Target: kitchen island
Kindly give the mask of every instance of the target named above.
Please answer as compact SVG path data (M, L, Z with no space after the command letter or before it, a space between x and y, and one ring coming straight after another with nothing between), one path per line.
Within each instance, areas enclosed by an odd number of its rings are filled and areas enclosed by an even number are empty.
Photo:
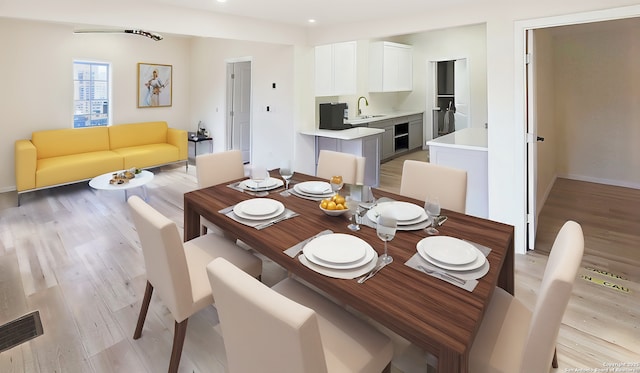
M467 170L467 185L466 214L484 218L488 218L488 175L487 128L464 128L429 141L425 144L429 147L429 159L431 163Z
M300 134L315 137L316 166L320 150L329 150L353 154L365 158L364 184L376 187L379 185L379 178L380 156L381 152L380 148L381 138L384 131L383 129L365 127L355 127L350 129L340 130L328 130L318 129L305 131L301 131Z

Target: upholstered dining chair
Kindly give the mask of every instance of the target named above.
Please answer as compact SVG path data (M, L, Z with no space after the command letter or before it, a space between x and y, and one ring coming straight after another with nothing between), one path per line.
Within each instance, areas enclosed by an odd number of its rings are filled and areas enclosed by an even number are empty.
M228 151L206 154L196 156L196 169L197 183L199 188L204 188L244 177L245 175L241 150L228 150ZM214 224L201 217L201 228L202 234L206 234L208 230L215 230L216 228Z
M555 345L562 319L570 298L574 281L583 256L584 246L584 237L580 224L567 220L557 235L550 253L533 312L516 298L500 288L496 288L471 349L469 362L470 372L474 373L495 372L512 372L533 373L548 372L552 366L557 367Z
M212 288L216 296L216 303L227 359L229 373L262 372L318 373L323 372L389 372L394 348L389 338L336 304L292 278L286 278L271 288L251 277L223 258L219 258L208 264L207 269Z
M349 184L362 185L364 181L365 161L366 161L364 157L359 157L352 154L333 151L322 149L319 153L316 172L316 176L325 179L329 179L333 176L342 176L344 184Z
M154 288L175 319L175 327L172 351L168 371L177 373L186 334L188 317L214 302L206 270L206 264L218 257L223 257L246 272L248 276L261 277L262 263L260 259L223 237L212 234L205 235L183 243L176 224L149 205L137 196L131 196L128 201L142 248L147 278L146 288L133 338L140 338Z
M428 162L413 160L405 160L403 166L400 190L399 194L424 201L429 196L438 197L441 207L450 210L458 212L465 213L466 205L467 183L467 175L466 171L434 164Z

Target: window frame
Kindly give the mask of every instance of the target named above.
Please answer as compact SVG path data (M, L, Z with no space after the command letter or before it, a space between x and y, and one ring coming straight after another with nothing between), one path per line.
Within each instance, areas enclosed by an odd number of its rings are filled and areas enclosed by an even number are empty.
M108 126L112 124L112 63L104 61L97 61L82 59L73 59L73 111L72 124L73 128L83 128L103 126ZM81 72L77 71L78 65L89 65L88 69L89 79L81 79L86 72ZM107 68L102 74L106 75L102 80L101 72L94 70L98 68ZM77 110L81 107L82 111Z

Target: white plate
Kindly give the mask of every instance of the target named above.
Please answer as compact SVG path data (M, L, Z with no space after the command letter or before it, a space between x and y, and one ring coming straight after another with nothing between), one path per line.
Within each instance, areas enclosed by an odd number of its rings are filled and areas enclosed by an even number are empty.
M445 269L457 271L467 271L476 269L480 267L485 263L486 259L482 253L474 246L464 241L452 237L442 236L434 236L432 237L427 237L418 242L417 246L417 250L421 257L434 265ZM474 251L476 255L471 261L463 264L453 264L434 258L431 254L434 250L432 248L437 248L435 251L441 250L445 248L463 247L457 243L451 245L452 241L450 240L460 241L470 246ZM466 256L465 262L473 254L462 254ZM455 256L455 254L446 254L451 258ZM458 251L455 248L452 252ZM440 239L445 238L445 240Z
M453 237L443 236L436 236L432 237L428 237L420 241L417 245L421 245L428 256L438 261L438 262L450 265L461 265L468 264L476 260L477 256L482 254L476 247L465 241Z
M316 195L324 195L330 193L332 194L331 186L328 182L316 181L308 181L306 182L302 182L295 185L296 188L302 192L309 194Z
M295 192L302 196L318 199L325 199L330 198L334 195L333 191L326 194L312 194L304 192L294 186L293 188Z
M384 213L385 214L389 213L397 219L399 225L405 225L414 224L418 222L423 221L427 218L427 216L423 208L417 205L411 203L399 201L394 201L390 202L386 202L380 203L367 212L367 216L371 221L376 222L377 220L377 216Z
M268 190L275 189L284 185L284 183L281 179L275 178L270 177L270 178L258 184L254 181L250 179L245 180L240 182L239 186L243 189L251 191L262 190Z
M309 242L303 249L303 253L308 260L315 264L329 268L340 269L353 269L369 263L376 254L372 247L365 241L355 236L337 233L333 234L324 235Z
M272 218L279 215L284 212L285 208L283 204L279 201L267 198L255 198L253 199L245 200L235 205L233 210L236 215L241 218L251 220L264 220Z

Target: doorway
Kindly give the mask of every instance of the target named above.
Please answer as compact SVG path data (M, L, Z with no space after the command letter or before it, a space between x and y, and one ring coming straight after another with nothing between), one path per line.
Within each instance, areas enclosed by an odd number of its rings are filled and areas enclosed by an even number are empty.
M470 99L468 65L467 58L456 58L458 59L430 61L429 66L431 82L427 82L427 87L430 87L427 94L428 100L427 108L431 107L431 131L433 139L442 136L460 129L469 127L470 120L469 115L469 105Z
M634 14L626 10L614 9L606 11L571 16L568 20L551 25L547 22L539 21L537 26L523 27L524 39L522 44L526 63L522 66L524 74L523 88L521 92L524 105L523 117L527 154L525 164L527 180L526 185L527 212L526 219L527 228L526 249L531 250L535 249L538 226L538 217L556 180L555 176L577 180L590 181L611 185L622 185L616 183L625 182L624 178L618 180L614 177L603 177L604 172L596 173L585 172L576 165L590 164L598 170L610 169L619 163L603 157L610 153L623 152L624 147L608 148L612 151L595 151L606 142L592 140L600 137L589 121L581 121L580 132L585 136L573 136L576 132L576 128L566 127L568 123L576 123L576 116L569 116L573 120L566 123L560 119L549 115L543 108L554 107L548 101L549 94L542 92L536 92L536 83L541 79L544 87L545 77L549 72L543 68L543 73L536 72L542 59L549 66L547 51L549 47L537 50L529 48L537 46L536 38L546 35L542 40L557 40L559 35L569 36L572 41L576 40L581 41L586 38L575 37L582 34L587 35L587 31L593 33L596 27L601 27L609 33L618 24L623 24L622 20L631 21ZM576 46L572 56L571 62L576 64L578 71L587 70L601 78L606 76L605 71L594 70L595 63L590 59L586 59L575 51L591 50L593 39L589 39L589 48ZM583 81L581 96L583 101L592 103L585 106L584 112L590 112L585 108L590 107L595 118L600 111L602 100L592 101L593 97L583 92L596 92L600 89L607 90L610 86L601 83L595 90L580 78L573 81ZM583 148L590 143L588 156L578 157L576 151L571 158L566 158L567 146ZM564 165L564 169L549 169L549 164L562 155L566 155L559 162ZM571 106L562 105L562 113L575 112L575 104ZM570 96L558 92L558 98L552 101L557 103ZM562 63L555 66L570 66L565 55ZM566 68L560 74L561 78L567 76ZM624 100L624 95L616 99L611 96L611 100ZM545 142L541 144L539 135L545 137ZM561 89L572 84L560 84ZM625 71L622 66L617 66L620 72ZM584 163L575 162L575 159L584 160ZM606 48L611 48L614 43L610 43ZM612 123L623 123L613 119ZM626 127L616 127L621 131ZM574 168L566 168L569 163ZM546 77L546 80L557 79ZM619 106L605 105L614 108ZM571 95L575 100L576 95ZM607 119L612 119L610 114ZM562 30L563 34L557 34ZM606 58L611 59L611 55Z
M244 164L251 162L251 88L251 60L243 60L241 61L227 61L227 116L226 120L227 126L227 135L226 148L241 150Z

